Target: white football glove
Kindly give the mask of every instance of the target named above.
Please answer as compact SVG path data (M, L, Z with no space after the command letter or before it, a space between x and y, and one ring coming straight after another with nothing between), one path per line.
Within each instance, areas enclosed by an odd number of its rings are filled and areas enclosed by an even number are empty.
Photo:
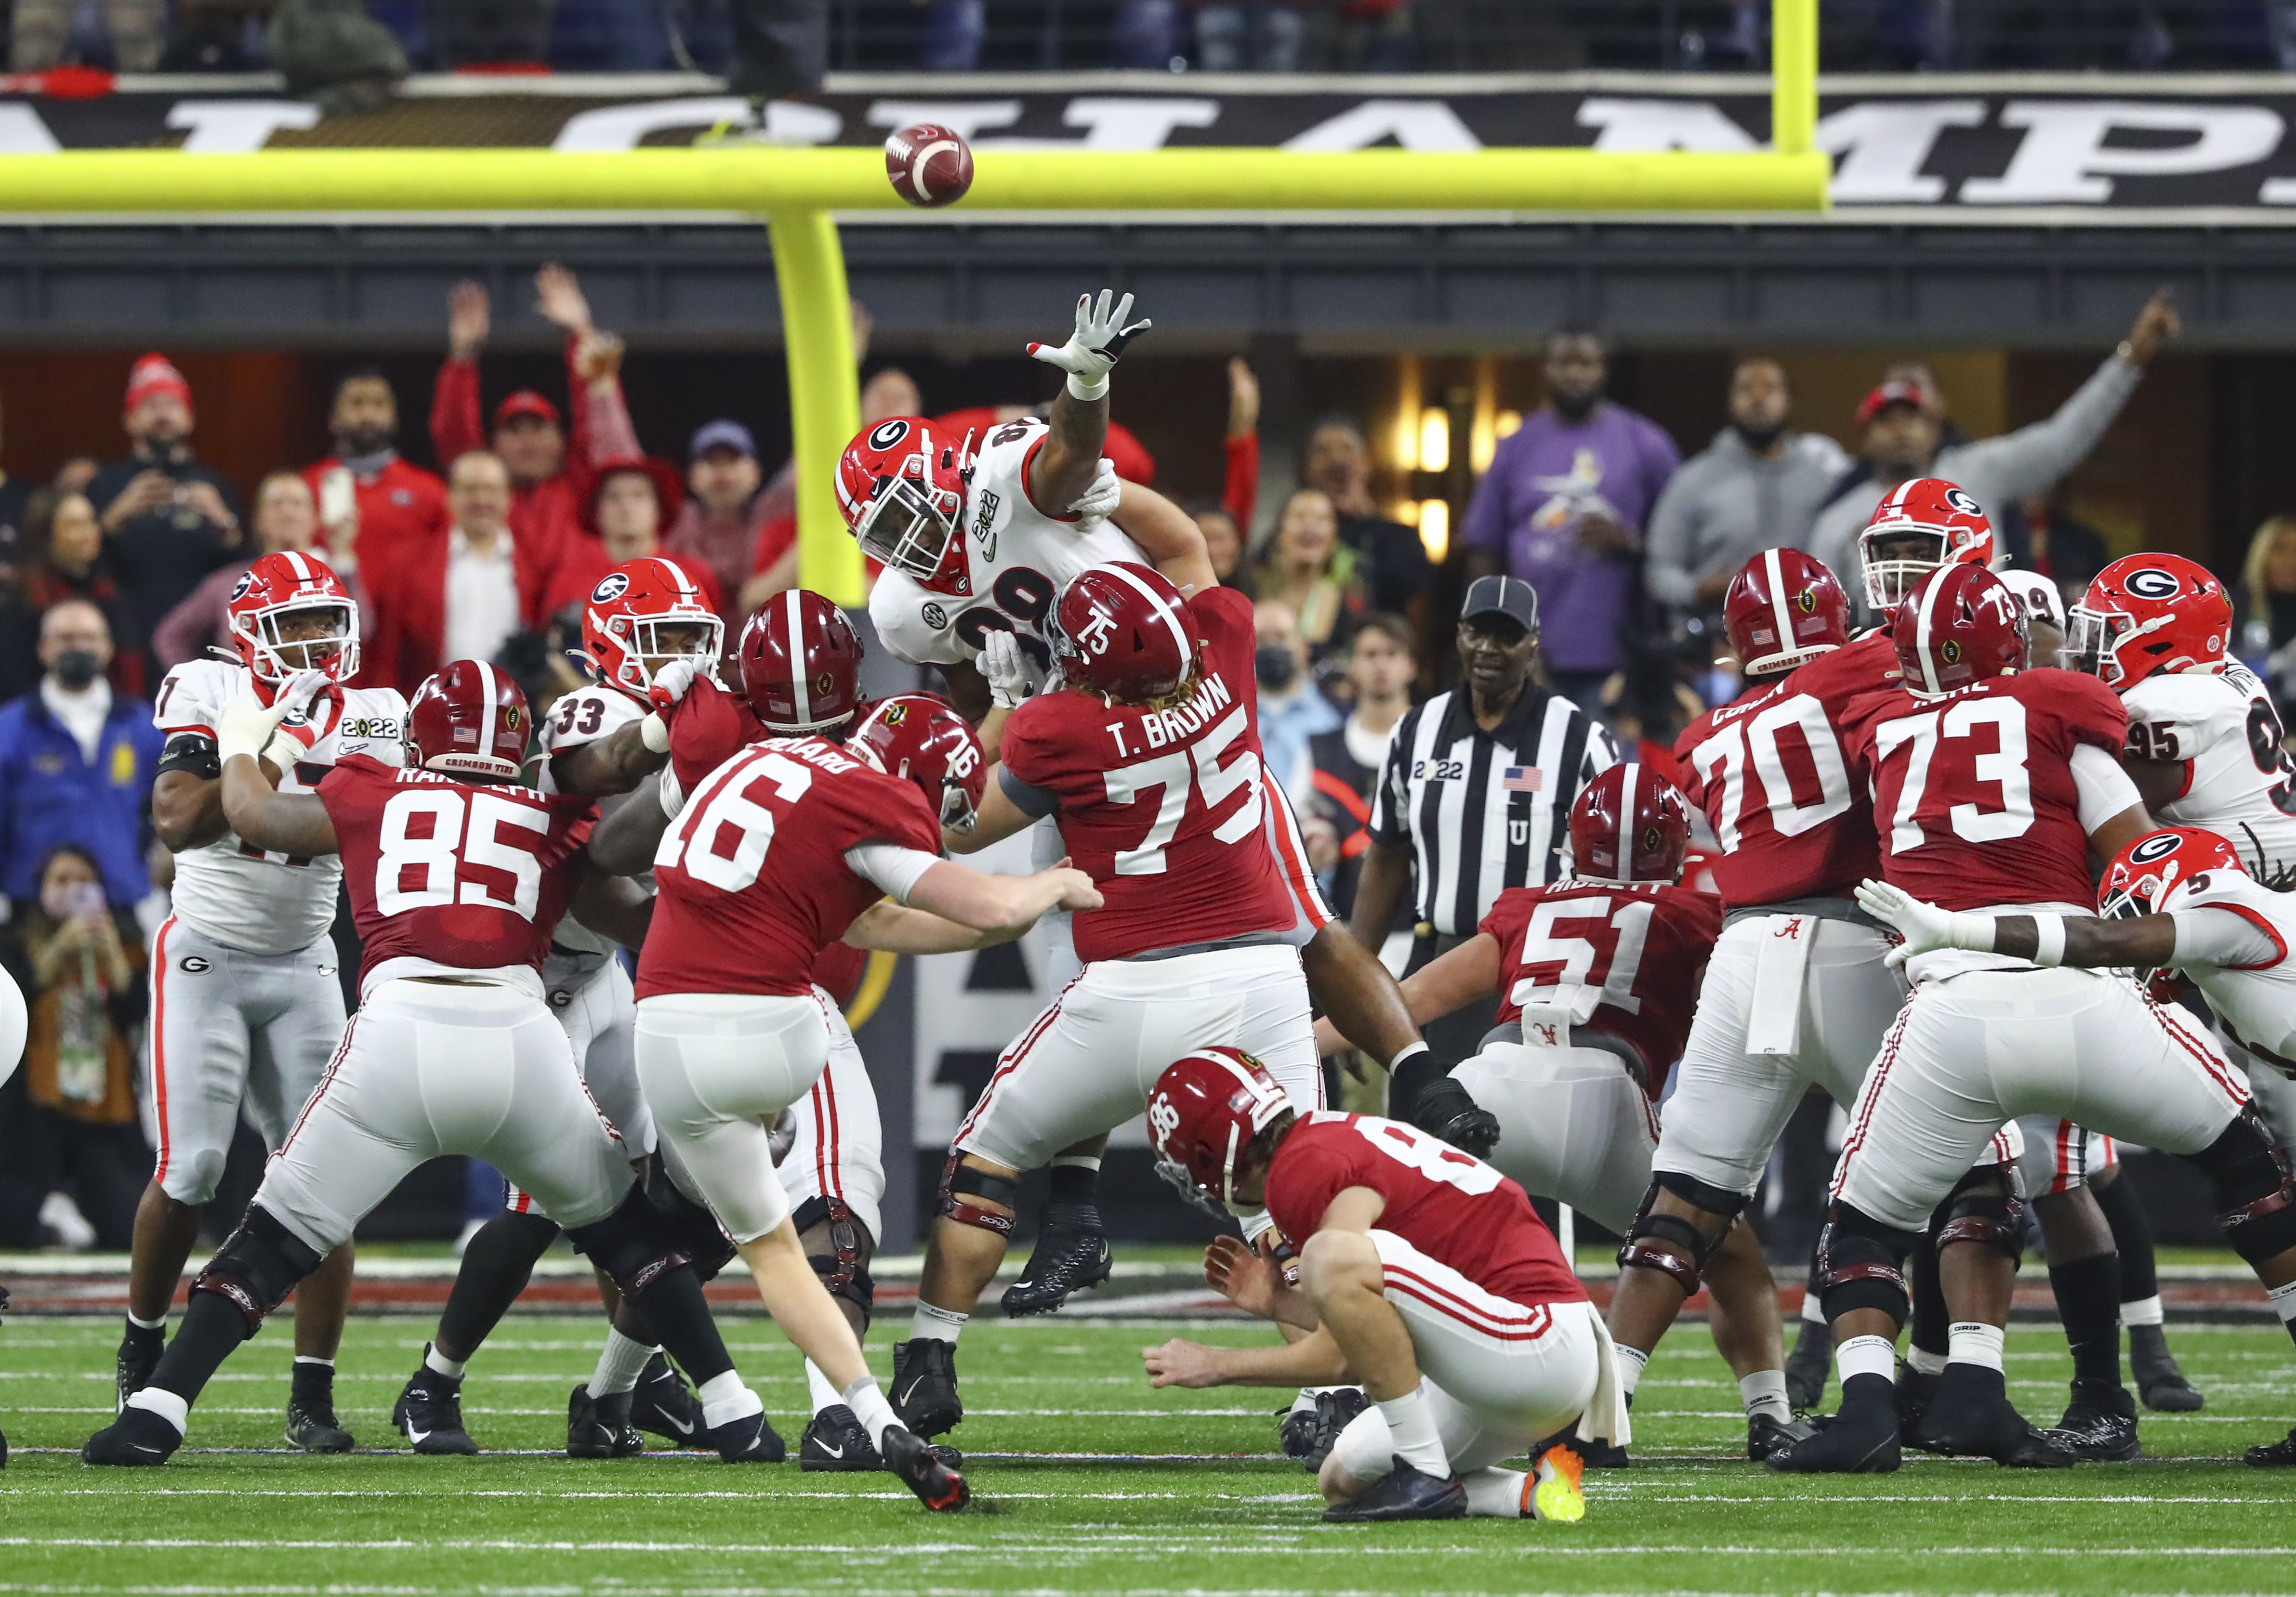
M336 684L325 672L314 668L293 673L280 685L274 702L286 707L283 720L310 721L316 700ZM306 745L282 725L262 749L260 756L283 773L290 770L306 750Z
M1905 941L1885 957L1886 966L1900 970L1910 958L1943 949L1972 946L1972 939L1956 938L1957 919L1986 921L1985 946L1991 946L1989 917L1959 917L1890 885L1870 879L1861 881L1854 891L1857 903L1869 913L1898 930Z
M1070 503L1070 509L1086 520L1108 519L1118 509L1121 499L1122 483L1117 475L1112 461L1104 457L1100 460L1094 483L1085 493Z
M1031 356L1059 367L1070 373L1066 386L1072 397L1087 402L1103 398L1108 389L1107 375L1132 339L1153 325L1148 318L1129 323L1135 296L1126 293L1111 312L1114 291L1103 289L1095 306L1089 292L1078 299L1074 334L1059 348L1032 341L1028 348Z
M679 704L701 673L702 662L693 657L681 656L668 662L652 674L648 696L652 708L660 712L668 710Z
M283 695L266 707L250 694L225 714L216 728L219 759L225 763L240 755L258 758L290 708Z
M976 667L989 687L995 706L1010 710L1016 708L1027 698L1027 660L1015 633L994 628L986 631L983 647L976 658Z

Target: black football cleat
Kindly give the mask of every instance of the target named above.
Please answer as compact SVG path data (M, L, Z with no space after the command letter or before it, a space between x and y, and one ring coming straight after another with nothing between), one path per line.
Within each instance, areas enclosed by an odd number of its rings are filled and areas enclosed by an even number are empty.
M1767 1413L1758 1413L1749 1415L1747 1456L1751 1462L1765 1462L1774 1454L1808 1439L1816 1434L1816 1426L1807 1420L1792 1419L1781 1423Z
M813 1416L800 1439L800 1465L802 1471L874 1471L884 1465L866 1431L849 1406L840 1403L823 1409Z
M2035 1428L2008 1401L2000 1373L1964 1364L1949 1364L1923 1418L1915 1443L1927 1451L1952 1456L1985 1457L2007 1468L2067 1468L2075 1462L2073 1454Z
M2278 1441L2249 1447L2243 1454L2243 1462L2251 1468L2296 1468L2296 1428L2292 1428L2287 1437Z
M728 1463L782 1463L787 1457L786 1444L772 1426L761 1409L758 1413L731 1421L720 1426L704 1430L705 1445L716 1448L722 1461Z
M1001 1303L1005 1314L1015 1317L1051 1313L1062 1307L1071 1294L1098 1286L1109 1279L1112 1271L1112 1256L1108 1239L1097 1223L1096 1211L1090 1211L1090 1224L1078 1224L1082 1216L1062 1214L1067 1206L1051 1206L1046 1211L1036 1244L1019 1280L1002 1295Z
M1813 1421L1814 1435L1771 1452L1764 1461L1766 1467L1775 1472L1862 1474L1895 1472L1902 1464L1899 1438L1893 1412L1874 1405L1861 1405Z
M2204 1406L2205 1396L2191 1385L2167 1344L2164 1328L2159 1325L2128 1326L2129 1366L2144 1407L2157 1412L2185 1413L2198 1412Z
M1323 1518L1329 1522L1374 1522L1400 1520L1462 1519L1467 1513L1467 1495L1464 1485L1452 1476L1431 1476L1418 1470L1398 1455L1393 1456L1393 1469L1357 1496L1326 1506Z
M1478 1105L1464 1086L1447 1077L1438 1079L1421 1092L1409 1114L1409 1123L1476 1159L1487 1159L1500 1141L1500 1127L1496 1117Z
M475 1455L480 1449L463 1427L459 1406L461 1378L443 1376L424 1364L411 1377L394 1405L391 1421L416 1453L428 1455Z
M893 1347L894 1372L890 1400L904 1426L919 1436L930 1438L945 1433L962 1422L964 1409L957 1389L953 1343L932 1338L915 1338Z
M1317 1425L1317 1413L1315 1406L1305 1408L1294 1408L1283 1411L1279 1429L1279 1443L1282 1453L1288 1458L1305 1461L1313 1448Z
M339 1424L330 1399L315 1400L291 1398L286 1412L285 1439L291 1447L309 1454L344 1454L354 1450L355 1437Z
M931 1446L914 1432L898 1426L887 1428L882 1436L884 1467L907 1486L929 1511L946 1512L962 1510L970 1501L970 1488L964 1476L940 1458L941 1450Z
M1342 1387L1316 1393L1313 1409L1301 1415L1308 1422L1304 1428L1292 1428L1289 1415L1286 1421L1287 1453L1295 1429L1305 1429L1299 1439L1304 1443L1304 1450L1297 1455L1310 1471L1319 1471L1341 1433L1369 1405L1369 1400L1359 1387Z
M1901 1438L1906 1445L1926 1451L1919 1438L1921 1421L1935 1395L1939 1378L1936 1374L1921 1372L1901 1359L1896 1373L1896 1405Z
M184 1437L166 1418L145 1408L124 1407L110 1426L94 1435L83 1446L83 1462L101 1466L153 1467L163 1464L181 1445Z
M681 1449L707 1447L702 1433L705 1429L701 1404L683 1377L659 1351L647 1363L631 1396L630 1422L640 1429L658 1435Z
M566 1454L571 1459L613 1459L636 1455L645 1451L643 1437L630 1421L631 1395L626 1392L593 1398L584 1383L576 1384L570 1398Z
M1803 1321L1794 1347L1786 1359L1784 1369L1789 1405L1795 1413L1806 1414L1816 1409L1824 1397L1833 1364L1832 1332L1826 1323Z
M2058 1424L2041 1434L2079 1462L2124 1462L2138 1458L2140 1451L2135 1405L2126 1388L2076 1381L2072 1387L2070 1403Z
M148 1384L160 1362L165 1348L165 1332L163 1328L144 1329L129 1324L116 1355L115 1413L124 1408L127 1398Z

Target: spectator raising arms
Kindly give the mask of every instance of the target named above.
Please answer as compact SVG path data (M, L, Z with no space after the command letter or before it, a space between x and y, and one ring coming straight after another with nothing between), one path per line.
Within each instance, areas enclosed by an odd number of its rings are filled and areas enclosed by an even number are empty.
M1330 498L1320 489L1307 487L1292 495L1252 572L1251 589L1254 598L1287 606L1311 656L1330 641L1340 616L1350 598L1349 574L1354 560L1338 543L1336 512Z
M84 495L44 493L35 497L31 506L29 557L15 602L0 620L0 700L29 692L44 674L39 654L40 618L53 606L71 598L87 602L102 612L111 639L135 638L131 621L95 512ZM143 651L130 648L111 655L108 675L115 690L131 696L140 695L146 681Z
M1549 337L1544 370L1546 401L1514 434L1498 443L1491 468L1478 486L1464 520L1462 539L1471 576L1506 572L1535 588L1546 625L1541 647L1549 679L1555 688L1593 714L1602 684L1624 660L1621 628L1636 616L1642 528L1680 461L1675 445L1655 422L1605 398L1607 356L1602 340L1588 332L1564 331Z
M210 575L164 618L154 634L151 648L163 673L188 660L204 657L211 645L228 647L228 603L238 579L259 554L279 552L313 553L320 532L317 503L308 475L282 471L270 473L258 487L253 514L254 548ZM337 571L364 615L367 614L364 586L355 570L348 576ZM363 524L363 515L355 511L344 524L355 528ZM377 561L378 570L390 570L390 563Z
M337 386L328 422L335 453L303 471L316 505L326 505L326 529L321 552L344 581L351 582L361 554L378 563L388 562L442 529L446 521L445 486L440 477L402 460L396 448L399 421L396 393L380 371L363 367L343 375ZM331 491L339 500L348 486L350 514L328 501Z

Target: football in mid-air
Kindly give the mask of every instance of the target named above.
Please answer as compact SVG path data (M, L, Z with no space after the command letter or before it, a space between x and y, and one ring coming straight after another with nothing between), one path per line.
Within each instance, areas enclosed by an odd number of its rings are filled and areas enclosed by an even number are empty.
M954 203L966 193L973 179L973 157L964 139L952 129L937 124L919 124L904 128L889 136L885 145L888 176L895 192L906 201L917 207L934 208Z

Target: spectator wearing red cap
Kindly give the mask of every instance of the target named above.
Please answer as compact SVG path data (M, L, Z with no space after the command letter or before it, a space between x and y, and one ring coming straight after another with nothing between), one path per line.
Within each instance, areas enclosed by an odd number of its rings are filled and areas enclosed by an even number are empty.
M345 374L337 384L329 418L335 452L301 473L327 520L320 536L320 551L340 575L348 576L362 560L382 564L441 530L447 520L445 484L439 476L403 460L395 448L400 418L394 389L381 371L364 367ZM351 514L342 514L342 489L347 487Z
M601 579L622 561L665 553L658 532L666 520L674 520L684 504L683 489L675 463L659 457L631 455L603 463L585 512L585 528L593 535L570 545L545 592L542 608L545 616L580 607ZM666 553L688 575L710 609L724 612L724 597L711 567L699 559Z
M543 601L557 565L553 551L530 543L511 521L514 494L507 470L496 455L480 449L459 456L448 469L448 527L405 553L387 569L370 564L365 574L374 614L372 633L374 661L363 667L363 679L412 694L426 677L454 659L496 659L510 639L522 632L538 630L545 612Z
M224 476L193 459L190 440L195 420L189 384L165 356L153 352L134 362L127 386L122 422L132 444L129 456L102 468L87 486L87 497L101 519L111 561L119 573L131 635L146 639L168 612L243 544L238 491Z

